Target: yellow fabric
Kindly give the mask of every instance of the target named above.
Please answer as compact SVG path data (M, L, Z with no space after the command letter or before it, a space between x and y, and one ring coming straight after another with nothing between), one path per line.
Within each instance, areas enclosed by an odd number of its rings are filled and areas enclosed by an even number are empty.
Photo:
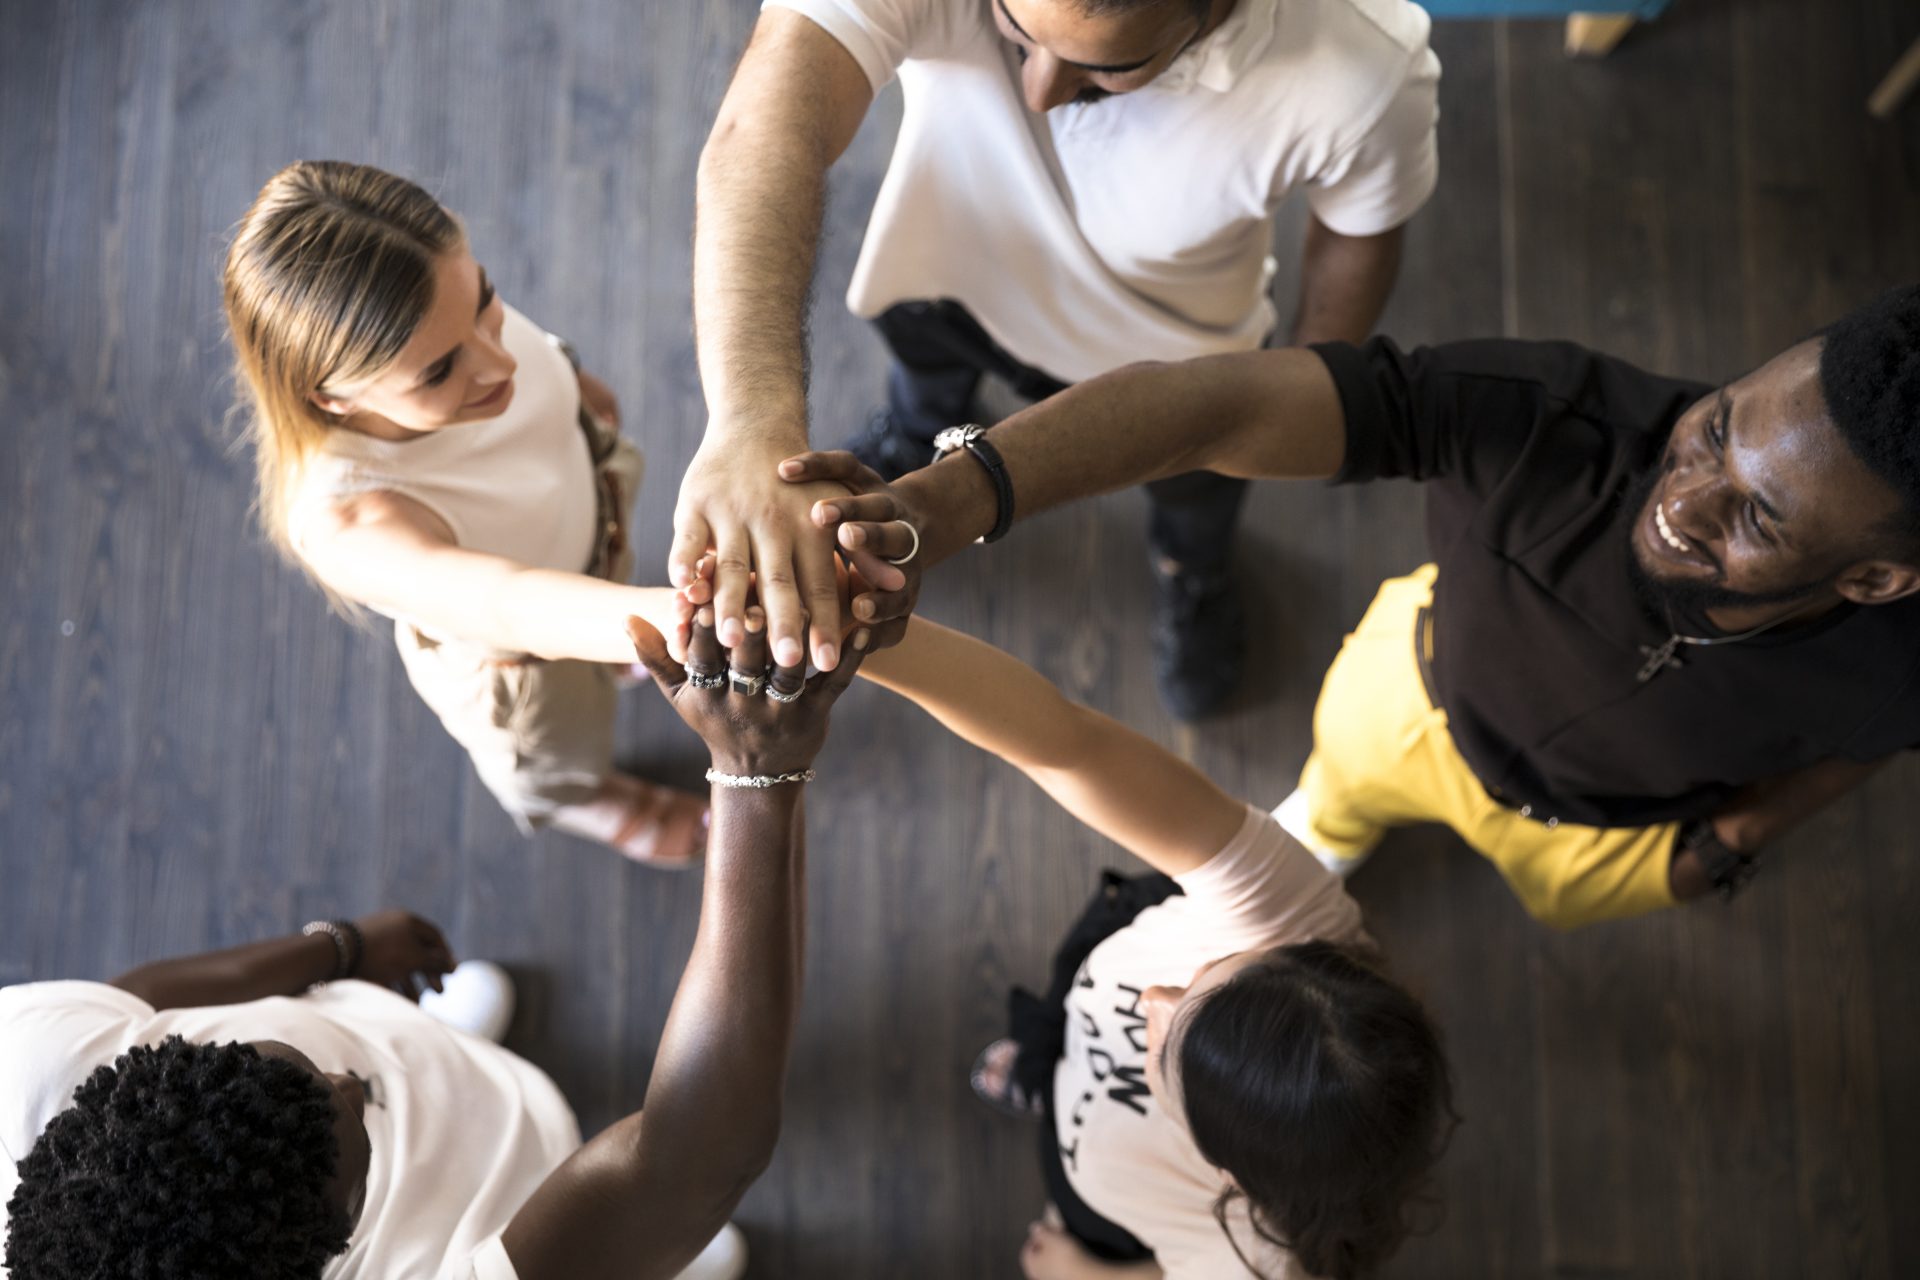
M1323 684L1314 719L1314 749L1300 778L1307 830L1293 833L1319 852L1350 858L1364 854L1393 826L1427 822L1443 823L1496 865L1532 916L1561 929L1675 905L1667 875L1679 823L1639 828L1602 828L1538 820L1494 801L1453 744L1445 711L1431 704L1414 650L1417 618L1431 599L1437 568L1429 563L1409 576L1385 581L1358 628L1347 637ZM1431 635L1418 638L1431 657Z

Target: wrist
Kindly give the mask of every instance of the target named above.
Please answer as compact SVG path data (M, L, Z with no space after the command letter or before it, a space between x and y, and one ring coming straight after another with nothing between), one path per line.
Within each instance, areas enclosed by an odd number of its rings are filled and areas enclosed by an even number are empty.
M711 768L714 772L740 777L770 777L803 772L813 767L811 758L799 758L799 754L749 753L716 752L712 754Z
M780 451L782 457L805 451L808 446L808 423L806 405L803 398L795 401L770 405L763 403L748 411L730 412L714 411L709 419L706 442L734 449L753 448L769 452Z
M910 510L921 518L922 563L932 563L943 560L992 531L999 516L999 496L987 471L963 451L896 481L895 486Z

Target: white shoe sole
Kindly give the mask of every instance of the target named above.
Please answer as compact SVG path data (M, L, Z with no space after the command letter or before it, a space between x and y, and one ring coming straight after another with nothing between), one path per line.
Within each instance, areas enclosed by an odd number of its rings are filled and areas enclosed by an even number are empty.
M515 990L511 976L498 964L482 960L468 960L461 963L443 979L444 992L425 991L420 1000L421 1009L442 1023L495 1043L503 1042L512 1020L515 1006Z

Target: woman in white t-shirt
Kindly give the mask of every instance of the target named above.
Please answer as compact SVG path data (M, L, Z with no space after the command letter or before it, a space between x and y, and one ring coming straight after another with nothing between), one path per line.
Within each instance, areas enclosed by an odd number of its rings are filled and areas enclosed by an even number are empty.
M624 620L634 614L668 625L671 590L628 586L627 510L642 477L640 453L620 435L613 393L577 365L570 348L506 305L471 252L459 221L416 184L373 167L339 162L298 162L272 177L239 224L225 264L224 296L257 467L259 515L266 534L350 611L360 605L391 617L408 678L472 759L483 782L525 832L544 825L608 844L637 861L684 867L702 845L708 809L702 797L645 781L613 766L615 671L632 663Z
M1344 885L1265 813L1230 796L1177 756L1063 695L1028 666L980 641L916 618L902 643L869 658L866 675L915 702L960 736L1016 765L1075 816L1171 878L1118 930L1098 926L1132 887L1112 878L1079 930L1082 945L1063 973L1064 1029L1040 1078L1051 1213L1032 1227L1021 1261L1030 1280L1066 1280L1120 1274L1191 1280L1316 1275L1338 1280L1369 1273L1401 1244L1453 1122L1448 1067L1436 1032L1415 998L1386 977Z

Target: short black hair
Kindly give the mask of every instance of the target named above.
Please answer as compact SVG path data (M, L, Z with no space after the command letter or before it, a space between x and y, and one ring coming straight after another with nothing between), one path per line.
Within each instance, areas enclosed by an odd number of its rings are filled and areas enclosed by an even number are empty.
M131 1280L318 1280L327 1261L346 1249L351 1228L344 1212L326 1193L339 1158L332 1104L325 1086L292 1062L260 1055L250 1044L192 1044L175 1035L156 1047L136 1047L96 1071L76 1090L72 1106L54 1118L18 1168L19 1185L8 1205L7 1264L16 1280L76 1280L110 1276Z
M1076 0L1080 11L1089 16L1102 17L1155 6L1166 0ZM1212 8L1213 0L1185 0L1189 11L1203 26Z
M1854 454L1899 497L1902 509L1895 530L1909 553L1920 548L1920 285L1910 285L1887 292L1823 330L1818 377L1827 412Z

